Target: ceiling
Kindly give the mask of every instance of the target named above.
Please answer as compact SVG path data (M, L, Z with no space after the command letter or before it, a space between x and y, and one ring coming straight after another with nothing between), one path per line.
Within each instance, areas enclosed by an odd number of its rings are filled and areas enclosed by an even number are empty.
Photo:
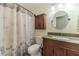
M36 15L44 13L50 8L51 8L52 4L53 3L20 3L20 5L21 5Z
M25 7L27 9L36 15L38 15L43 13L46 13L49 10L51 9L52 5L54 6L54 5L57 5L58 7L61 7L61 4L65 4L63 5L65 7L69 9L71 9L72 6L75 7L79 6L79 3L61 3L60 5L58 3L20 3L21 6ZM64 5L65 5L65 6Z

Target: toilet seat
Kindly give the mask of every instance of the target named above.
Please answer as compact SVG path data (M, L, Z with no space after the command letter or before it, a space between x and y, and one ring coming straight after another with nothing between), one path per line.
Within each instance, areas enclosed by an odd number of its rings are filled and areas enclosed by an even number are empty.
M28 54L32 56L41 56L41 51L43 40L41 37L42 36L36 36L34 37L35 43L35 44L29 46L28 49Z
M40 50L40 47L42 47L38 44L33 44L35 45L31 45L28 49L28 53L32 55L37 55L39 50Z

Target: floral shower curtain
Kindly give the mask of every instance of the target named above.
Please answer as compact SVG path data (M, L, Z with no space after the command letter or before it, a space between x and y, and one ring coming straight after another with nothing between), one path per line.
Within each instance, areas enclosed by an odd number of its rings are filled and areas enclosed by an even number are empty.
M0 4L0 55L4 54L3 53L3 19L4 9L3 4Z
M3 19L3 31L4 29L3 33L4 32L3 36L4 36L3 40L4 40L3 44L4 48L3 47L4 51L4 55L12 55L12 51L13 37L13 26L14 26L13 22L14 18L13 19L14 14L13 16L14 11L13 13L14 7L14 5L12 4L4 4L4 11L3 16L4 14Z
M16 29L20 30L18 32L18 37L17 35L18 39L18 47L17 51L18 49L18 54L22 55L24 55L22 54L26 52L28 47L31 45L33 37L35 36L33 36L34 32L34 15L33 15L29 12L25 10L22 8L18 8L18 22L17 20L18 24L18 27L20 27Z
M15 4L0 4L0 11L1 11L0 15L0 19L1 23L0 24L3 24L1 25L0 26L1 26L0 29L1 30L0 34L1 38L0 36L0 43L1 41L0 48L2 54L3 52L3 55L23 55L26 51L27 53L27 49L29 45L30 47L33 36L34 32L34 21L33 23L34 19L34 15L29 12L28 11L23 9L24 8L19 7Z

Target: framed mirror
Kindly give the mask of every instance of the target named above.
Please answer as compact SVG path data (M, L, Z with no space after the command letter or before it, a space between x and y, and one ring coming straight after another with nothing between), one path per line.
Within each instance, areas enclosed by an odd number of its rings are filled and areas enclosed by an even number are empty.
M64 29L67 25L69 20L68 15L65 11L59 11L55 13L53 19L51 20L51 24L57 29Z

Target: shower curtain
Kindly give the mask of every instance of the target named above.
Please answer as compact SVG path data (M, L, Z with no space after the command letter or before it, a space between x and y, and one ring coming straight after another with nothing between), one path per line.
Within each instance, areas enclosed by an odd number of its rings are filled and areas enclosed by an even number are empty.
M1 11L0 15L0 19L1 23L0 24L3 24L1 25L0 26L1 26L0 29L1 30L0 34L1 38L0 36L0 43L1 41L0 48L2 54L3 52L3 55L16 55L14 56L19 55L20 55L20 56L24 54L26 51L27 53L27 49L31 44L33 38L34 30L34 15L26 10L22 8L15 4L10 4L6 3L8 4L0 4L0 11ZM1 17L2 15L2 19Z
M17 18L17 22L18 26L17 30L18 34L17 32L18 45L18 50L17 48L18 52L17 51L18 55L23 55L23 53L27 52L27 48L31 45L32 40L34 36L33 37L34 33L34 15L33 15L29 12L25 10L22 8L18 7L18 9L17 14L18 14Z
M0 4L0 55L4 54L3 53L3 18L4 8L2 4Z

